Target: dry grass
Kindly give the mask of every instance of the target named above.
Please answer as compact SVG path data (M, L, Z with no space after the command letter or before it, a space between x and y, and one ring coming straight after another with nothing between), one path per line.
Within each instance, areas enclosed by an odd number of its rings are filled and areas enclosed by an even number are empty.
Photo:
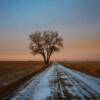
M11 82L16 81L20 79L24 76L26 76L30 74L30 73L34 73L41 69L43 67L43 63L41 62L0 62L0 86L8 84Z
M100 62L63 62L62 65L63 63L66 67L77 70L81 72L83 72L90 75L100 78Z
M47 67L42 63L44 62L39 62L37 61L33 62L29 61L25 62L26 61L8 61L4 62L0 62L0 100L1 100L5 99L3 98L9 95L13 92L19 87L22 85L34 75L39 72L45 69Z
M15 61L11 62L13 61L9 62L9 61L7 62L0 62L0 100L4 100L4 97L8 96L12 96L9 94L11 94L28 80L34 75L37 73L39 73L45 69L47 67L42 63L44 62L39 62L37 61L33 62L29 61L25 62L26 61ZM82 72L95 76L100 78L100 62L60 62L63 64L67 67L77 70L81 72Z

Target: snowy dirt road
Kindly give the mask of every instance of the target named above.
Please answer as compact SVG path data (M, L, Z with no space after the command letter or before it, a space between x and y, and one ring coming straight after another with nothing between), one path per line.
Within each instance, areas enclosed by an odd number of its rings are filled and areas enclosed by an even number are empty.
M63 66L59 64L53 64L52 66L48 68L43 72L38 75L33 77L28 83L26 86L21 89L22 90L17 91L16 95L10 100L100 100L100 79L98 79L94 77L76 71L66 68Z

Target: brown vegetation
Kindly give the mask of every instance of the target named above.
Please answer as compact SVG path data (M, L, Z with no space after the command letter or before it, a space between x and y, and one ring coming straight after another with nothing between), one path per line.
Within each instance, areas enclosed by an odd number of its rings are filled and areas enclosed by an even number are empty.
M4 97L8 97L8 99L11 95L12 97L12 93L21 86L27 81L31 78L32 78L32 76L38 73L39 73L45 69L46 67L43 62L35 61L36 62L28 61L9 61L11 62L7 61L9 62L5 61L7 62L0 62L0 100L4 100ZM71 68L79 71L82 72L95 76L100 78L100 62L60 62L64 65L69 68Z
M3 98L7 98L6 97L8 98L13 95L11 94L22 85L34 75L40 72L46 68L46 67L42 62L34 61L36 62L26 61L28 62L22 61L8 61L4 62L0 62L0 100L6 100Z
M72 69L77 70L81 72L83 72L90 75L100 78L100 62L65 62L61 63L63 64L67 67Z

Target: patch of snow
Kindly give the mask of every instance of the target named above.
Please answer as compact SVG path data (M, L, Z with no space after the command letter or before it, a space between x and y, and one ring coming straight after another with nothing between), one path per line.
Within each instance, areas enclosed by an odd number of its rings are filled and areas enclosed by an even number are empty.
M21 88L21 90L16 94L17 95L10 100L48 100L46 99L50 97L54 100L56 99L52 98L59 92L62 97L62 98L66 97L66 93L67 93L71 96L72 100L74 100L73 98L78 96L79 98L80 96L81 100L84 100L84 96L86 96L91 97L93 94L93 99L95 95L99 96L99 97L96 98L100 98L100 83L100 79L93 77L77 71L66 68L59 64L55 63L50 67L48 68L43 72L38 75L34 76L32 79L27 82L28 83L26 87ZM100 99L95 99L98 100ZM67 92L64 92L65 91Z
M63 70L67 72L65 73L70 73L72 76L77 78L85 83L98 93L100 94L100 79L86 74L84 73L79 72L71 69L66 68L59 64L58 67L65 69Z

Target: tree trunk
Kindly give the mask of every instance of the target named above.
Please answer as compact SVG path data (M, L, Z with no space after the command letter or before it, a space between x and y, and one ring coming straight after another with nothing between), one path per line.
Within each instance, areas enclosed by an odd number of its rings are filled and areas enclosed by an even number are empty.
M44 63L47 65L48 65L48 61L43 53L42 55L44 59Z
M52 50L47 56L47 64L49 64L51 53L52 55Z
M47 62L49 63L50 58L52 54L53 50L51 50L47 57Z

